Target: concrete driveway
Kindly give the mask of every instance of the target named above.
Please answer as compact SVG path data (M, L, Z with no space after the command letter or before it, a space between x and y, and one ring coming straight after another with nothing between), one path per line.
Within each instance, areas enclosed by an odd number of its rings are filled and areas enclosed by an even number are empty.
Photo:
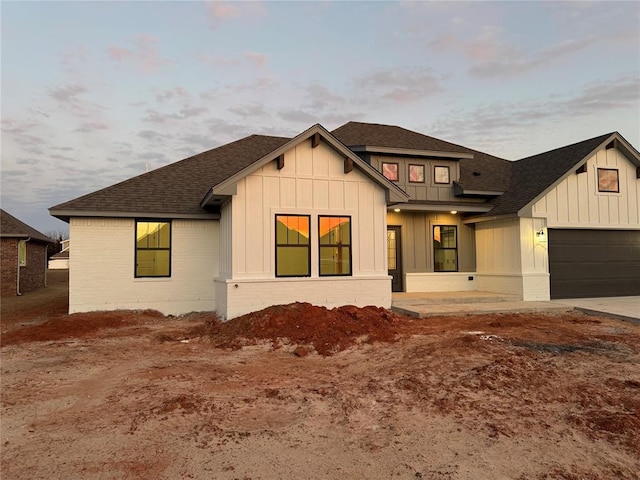
M610 297L588 298L565 299L553 300L553 303L568 305L575 307L577 309L587 313L603 313L640 324L640 296L627 296L625 297Z

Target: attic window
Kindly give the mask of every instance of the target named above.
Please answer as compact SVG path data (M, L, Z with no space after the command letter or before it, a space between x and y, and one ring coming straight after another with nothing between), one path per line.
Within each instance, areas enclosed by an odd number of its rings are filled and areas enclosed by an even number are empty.
M619 173L617 169L613 169L597 168L598 184L598 192L619 193Z
M423 183L425 180L425 169L424 165L409 165L409 183Z
M382 173L388 180L393 181L399 181L399 167L398 163L386 163L382 162Z
M450 184L450 172L448 166L434 166L434 183L439 184Z

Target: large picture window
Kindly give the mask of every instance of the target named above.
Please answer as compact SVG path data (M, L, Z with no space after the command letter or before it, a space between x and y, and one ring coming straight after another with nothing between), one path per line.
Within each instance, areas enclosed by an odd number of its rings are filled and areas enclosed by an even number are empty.
M434 272L454 272L458 271L457 258L457 226L449 226L435 225L433 229L434 263Z
M276 277L310 276L310 217L306 215L276 215Z
M319 224L319 253L320 265L319 276L330 276L351 275L351 218L347 216L319 216L318 222Z
M167 221L136 221L135 277L169 277L171 274L171 223Z

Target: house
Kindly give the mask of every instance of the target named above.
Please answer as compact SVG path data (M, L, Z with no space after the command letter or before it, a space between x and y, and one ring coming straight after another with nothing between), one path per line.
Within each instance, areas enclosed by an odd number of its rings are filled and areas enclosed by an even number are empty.
M69 253L70 240L66 239L61 241L61 250L55 254L50 257L48 264L48 268L51 270L68 270L69 266Z
M50 208L51 214L69 223L75 246L70 259L70 312L127 308L155 308L166 314L213 310L228 319L272 305L301 301L333 307L344 304L390 306L392 292L479 290L512 294L527 300L585 296L640 295L640 154L617 132L513 162L395 126L350 122L331 132L316 124L293 138L253 135Z
M1 280L0 297L20 295L46 286L47 246L55 241L6 212L0 209L0 235L1 249L0 254Z

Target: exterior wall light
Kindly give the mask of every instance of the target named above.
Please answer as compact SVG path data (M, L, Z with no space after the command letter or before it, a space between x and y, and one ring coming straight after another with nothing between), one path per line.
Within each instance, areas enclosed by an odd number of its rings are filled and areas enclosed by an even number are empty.
M393 211L397 213L401 211L399 208L395 208Z
M454 210L450 211L451 214L454 215L458 213L456 210Z

